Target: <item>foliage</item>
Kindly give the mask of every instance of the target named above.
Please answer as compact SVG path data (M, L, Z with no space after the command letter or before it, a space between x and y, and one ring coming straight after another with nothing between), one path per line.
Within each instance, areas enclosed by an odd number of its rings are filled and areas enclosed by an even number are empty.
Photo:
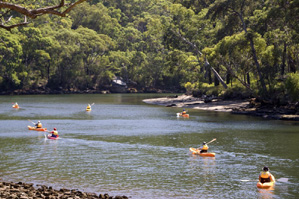
M120 77L127 83L133 85L138 90L152 88L176 91L185 90L189 93L195 92L205 94L222 96L226 98L239 95L244 96L256 96L264 93L263 83L270 97L272 94L282 96L287 92L291 100L298 100L296 94L297 90L296 75L288 75L299 70L299 26L294 19L298 18L298 1L272 1L226 0L200 1L178 0L171 1L167 0L112 0L108 1L98 0L91 0L77 5L65 18L53 15L44 15L30 20L29 25L16 28L10 32L0 29L0 88L4 91L11 91L15 89L61 89L70 90L103 89L109 87L112 79L116 76ZM36 9L44 6L55 5L58 1L14 0L10 3L17 3L29 9ZM14 16L9 23L18 23L25 19L19 14L9 9L1 9L1 16L4 22L10 14ZM225 82L229 89L219 86L219 76ZM75 1L70 0L66 3Z
M299 73L294 73L296 74L289 74L288 78L287 76L286 85L287 92L290 96L292 101L296 102L297 101L298 103L299 99Z

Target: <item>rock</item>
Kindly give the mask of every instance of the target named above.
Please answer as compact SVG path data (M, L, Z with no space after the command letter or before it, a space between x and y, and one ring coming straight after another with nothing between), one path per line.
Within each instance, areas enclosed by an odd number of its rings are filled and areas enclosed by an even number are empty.
M36 185L40 187L39 188L35 189L32 183L21 183L23 182L15 183L11 182L11 183L4 182L0 182L0 199L4 198L11 199L42 199L40 198L47 199L58 199L56 198L65 199L93 199L97 198L104 199L128 199L128 197L124 196L115 196L117 197L109 196L107 193L98 195L95 193L89 193L80 191L77 189L67 189L63 188L59 190L56 190L51 187L48 188L47 186L43 185ZM19 187L17 188L14 187Z

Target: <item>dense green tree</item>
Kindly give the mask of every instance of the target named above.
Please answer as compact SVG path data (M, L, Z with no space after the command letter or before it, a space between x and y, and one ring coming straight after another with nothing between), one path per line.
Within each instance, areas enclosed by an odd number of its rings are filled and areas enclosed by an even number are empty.
M19 88L21 85L21 80L22 76L27 76L28 74L24 71L23 71L21 66L23 50L22 51L22 46L18 34L12 34L6 31L0 29L0 83L0 87L4 90L10 90Z
M8 1L0 1L0 16L2 20L2 28L0 32L0 87L5 91L20 89L28 90L33 89L65 89L71 90L106 89L116 76L121 78L130 86L134 86L138 89L160 89L181 90L186 86L191 93L192 89L214 90L208 93L221 93L222 89L246 88L252 95L275 98L294 101L294 95L297 78L291 75L299 70L299 34L299 27L296 21L298 17L298 0L253 1L241 0L215 0L211 1L201 0L196 1L186 0L101 0L81 1L75 0L39 1L11 0L8 5ZM43 10L38 16L34 16L38 9ZM45 7L57 5L55 9ZM18 8L25 8L22 12Z

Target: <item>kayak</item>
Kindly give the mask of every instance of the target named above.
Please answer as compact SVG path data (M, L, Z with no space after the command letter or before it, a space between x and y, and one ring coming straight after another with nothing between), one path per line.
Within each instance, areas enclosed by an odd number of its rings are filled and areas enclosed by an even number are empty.
M274 186L275 184L275 182L268 182L264 183L258 182L257 185L258 188L263 189L268 189Z
M47 131L47 128L39 128L28 126L28 130L42 131Z
M189 118L189 114L185 114L177 113L177 117L180 117Z
M257 183L257 187L261 189L267 189L272 188L275 184L275 179L273 175L271 175L271 176L274 181L262 183L260 182Z
M59 136L55 137L51 137L53 136L50 134L48 134L47 137L49 139L55 140L59 138Z
M192 154L194 154L207 157L215 157L215 153L200 153L200 150L199 150L195 148L189 148L190 152L192 152Z
M18 106L14 105L13 105L12 108L17 108L15 109L21 108L17 105Z

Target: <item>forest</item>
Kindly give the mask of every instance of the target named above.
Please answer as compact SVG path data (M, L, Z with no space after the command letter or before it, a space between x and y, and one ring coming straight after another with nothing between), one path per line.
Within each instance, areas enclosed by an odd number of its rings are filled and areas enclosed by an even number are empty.
M131 92L159 91L184 92L195 95L211 95L230 98L235 97L257 97L279 103L299 102L299 0L132 0L86 0L77 5L65 16L50 14L40 15L33 19L25 18L27 24L10 29L0 28L0 92L5 94L20 90L24 91L37 90L63 90L67 91L108 90L113 79L120 78L126 83ZM9 1L0 1L0 16L3 24L10 25L24 22L24 15L8 8L1 7L1 2L9 2L30 9L37 9L58 4L61 0L13 0ZM68 4L75 1L69 0Z

